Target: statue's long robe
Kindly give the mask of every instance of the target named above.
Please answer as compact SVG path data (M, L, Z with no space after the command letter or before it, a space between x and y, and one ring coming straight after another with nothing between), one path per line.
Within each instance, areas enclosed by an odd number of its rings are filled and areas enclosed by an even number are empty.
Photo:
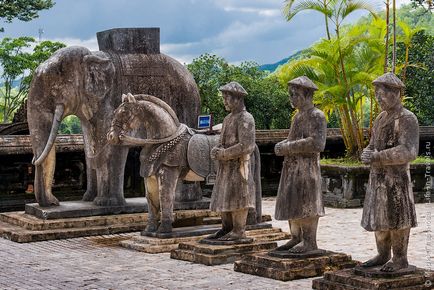
M225 160L219 160L219 164L215 183L212 194L211 200L210 209L217 212L232 211L244 208L255 208L255 186L250 156L253 152L255 148L255 124L254 119L251 114L244 110L236 113L231 113L224 118L219 148L220 147L225 149ZM242 170L248 174L243 176Z
M326 138L326 120L323 112L316 108L312 108L305 111L301 111L296 114L290 128L290 130L287 140L289 147L284 147L284 159L276 202L275 217L278 220L300 219L304 218L322 216L324 215L324 209L321 188L321 180L319 158L319 153L324 150Z
M378 157L371 163L371 167L367 192L365 198L361 226L369 231L378 231L393 230L413 227L417 226L409 163L416 158L419 145L419 129L416 115L403 108L393 114L389 115L384 110L375 120L371 137L370 142L367 148L378 151Z

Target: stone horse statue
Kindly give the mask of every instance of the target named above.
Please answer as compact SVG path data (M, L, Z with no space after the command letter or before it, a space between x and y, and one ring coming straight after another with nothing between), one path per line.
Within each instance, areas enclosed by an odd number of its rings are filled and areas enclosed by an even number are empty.
M162 100L150 95L135 95L129 94L122 96L122 103L114 112L114 117L107 138L110 143L128 146L142 146L140 157L141 164L140 173L144 178L148 208L148 223L145 231L149 232L168 233L172 231L173 208L175 196L175 189L179 179L190 181L206 181L212 185L217 165L210 158L210 150L219 143L219 135L206 135L190 128L180 122L172 108ZM249 212L248 223L255 224L261 221L261 201L260 162L259 151L257 146L251 157L251 169L254 173L256 186L256 209ZM131 136L126 133L136 135L147 135L145 139Z

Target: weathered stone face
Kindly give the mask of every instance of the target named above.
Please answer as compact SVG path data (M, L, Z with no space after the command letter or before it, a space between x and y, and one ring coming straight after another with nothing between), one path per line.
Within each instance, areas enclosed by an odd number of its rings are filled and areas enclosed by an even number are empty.
M391 88L386 86L382 84L379 84L375 86L375 96L379 104L381 109L384 111L392 110L393 108L401 103L400 94L400 93L399 89L395 88Z

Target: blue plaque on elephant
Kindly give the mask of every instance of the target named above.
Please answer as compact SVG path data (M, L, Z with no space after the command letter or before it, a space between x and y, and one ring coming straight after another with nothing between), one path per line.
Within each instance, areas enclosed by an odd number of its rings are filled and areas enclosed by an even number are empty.
M211 125L211 115L201 115L199 116L198 117L198 128L200 129L209 128Z

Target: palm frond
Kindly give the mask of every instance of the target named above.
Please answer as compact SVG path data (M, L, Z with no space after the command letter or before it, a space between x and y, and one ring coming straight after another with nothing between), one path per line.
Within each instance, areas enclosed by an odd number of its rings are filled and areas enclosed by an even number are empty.
M378 18L378 16L375 9L369 2L361 0L342 0L343 6L341 11L340 12L340 16L342 20L348 16L350 14L355 11L360 10L365 10L369 12L374 18Z
M325 15L329 15L330 13L329 9L328 8L324 6L323 2L316 0L304 0L299 2L294 6L293 7L294 1L295 0L286 0L283 9L283 14L287 21L289 21L297 14L302 11L307 10L312 10L317 11Z

